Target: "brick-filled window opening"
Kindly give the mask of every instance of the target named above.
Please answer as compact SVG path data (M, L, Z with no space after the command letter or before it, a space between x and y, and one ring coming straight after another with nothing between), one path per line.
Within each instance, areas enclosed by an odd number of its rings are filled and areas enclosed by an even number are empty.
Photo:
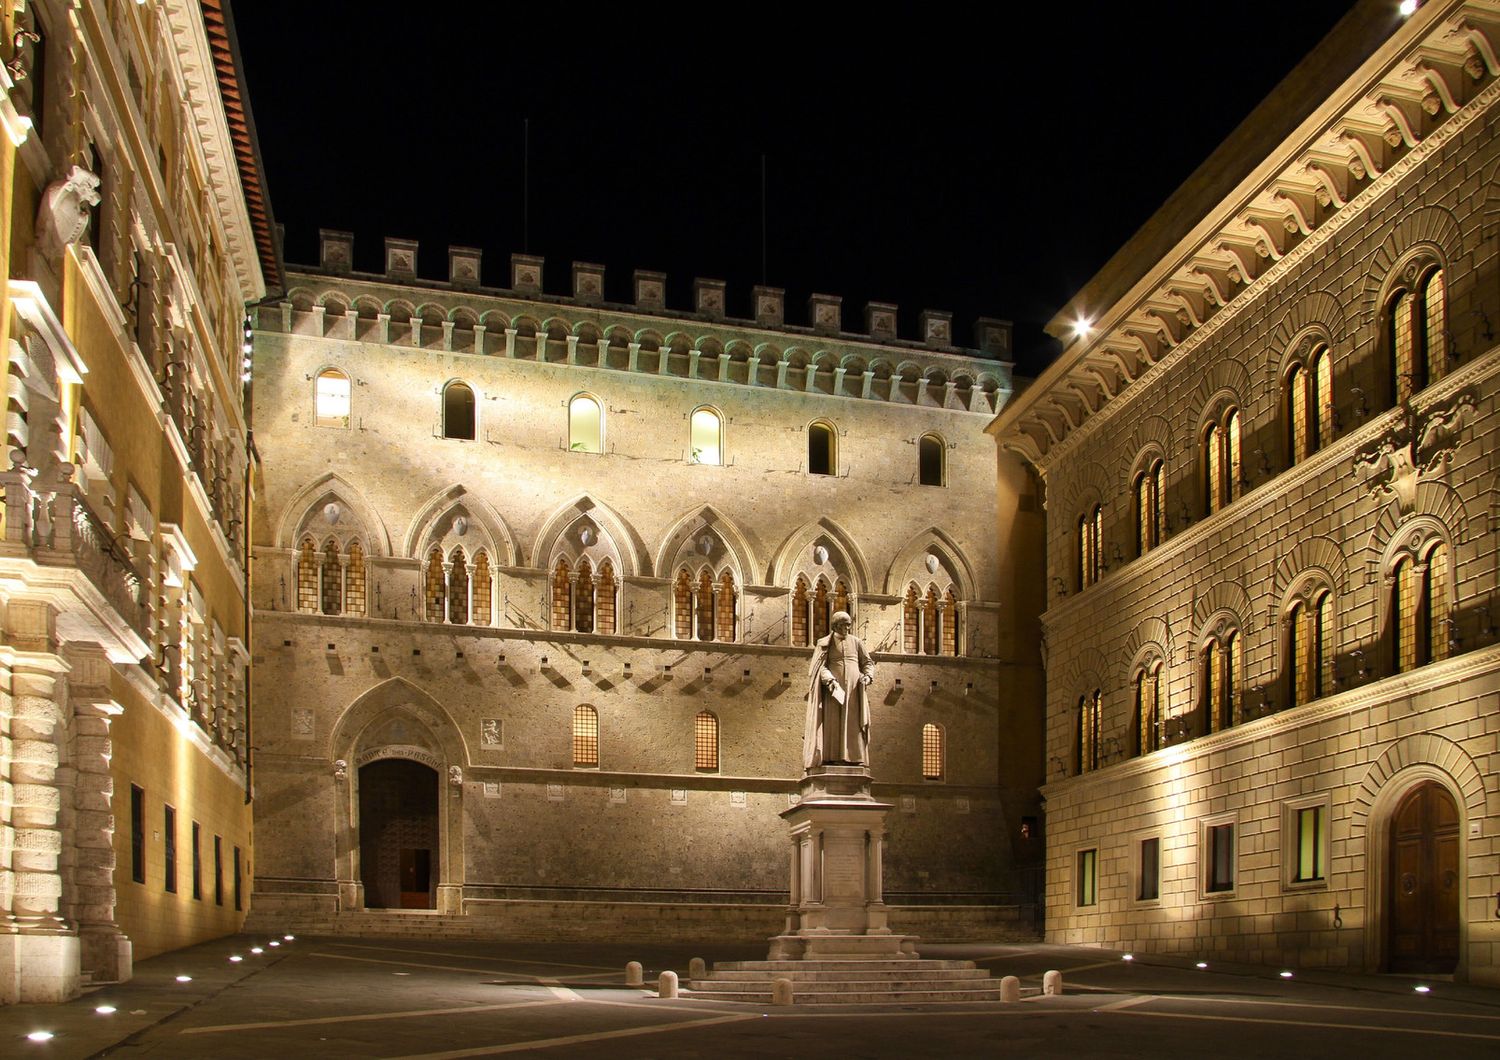
M366 614L366 574L364 553L359 541L350 541L345 552L345 590L344 609L348 614L361 615Z
M491 624L492 612L493 582L487 553L482 550L475 555L472 577L472 613L470 617L473 624L486 626Z
M448 384L443 391L443 418L442 429L444 439L474 440L476 436L476 407L474 391L465 383L456 381Z
M1137 554L1142 555L1161 543L1164 524L1164 462L1158 458L1138 475L1135 481L1136 533Z
M713 603L714 581L711 573L705 569L700 572L696 582L695 606L695 638L700 641L711 641L714 637L714 614Z
M435 623L443 623L447 612L447 590L442 553L439 548L435 547L429 551L424 580L424 608L427 621Z
M351 389L349 377L341 370L329 368L319 373L315 383L315 425L319 427L348 428L350 420L350 405Z
M1445 277L1441 268L1429 265L1426 269L1415 266L1409 267L1407 281L1392 293L1386 304L1386 340L1389 346L1394 379L1393 390L1396 402L1403 402L1445 374L1448 364Z
M131 877L134 882L144 884L146 879L145 871L145 822L144 789L132 783L130 790Z
M807 646L829 634L833 614L842 611L854 616L854 609L852 594L848 584L843 578L837 578L831 587L825 576L819 575L814 583L810 585L806 576L798 574L792 591L790 620L791 642L794 646Z
M320 609L323 614L330 615L340 614L342 610L343 569L338 544L330 538L324 545L319 574L321 580L320 591Z
M922 775L924 780L939 781L945 778L945 750L943 729L935 723L925 723L921 731L921 757Z
M1082 908L1097 905L1098 855L1097 848L1078 851L1076 865L1077 871L1076 904Z
M673 628L675 638L681 640L692 640L694 625L694 596L693 579L685 567L679 570L673 586ZM805 625L800 640L796 639L796 631L794 626L794 644L806 645ZM798 590L805 595L805 582L799 579Z
M715 640L733 643L737 638L737 607L738 597L734 575L727 568L720 575L717 581L714 603L715 625Z
M1079 698L1078 736L1075 751L1075 773L1081 774L1097 770L1100 766L1102 691L1097 689Z
M946 484L945 471L945 443L940 435L933 433L922 435L918 443L918 476L919 484L927 486L942 486Z
M680 568L674 580L673 597L673 630L678 639L732 642L737 638L737 619L739 596L734 575L727 567L716 576L708 566L701 569L695 575L685 566ZM805 632L805 623L799 627L794 623L794 638L798 632ZM803 589L802 598L805 604L805 579L799 579L799 584ZM794 610L798 598L794 595Z
M319 608L319 591L320 573L316 546L311 536L303 539L299 549L296 577L297 611L305 613L316 613Z
M957 656L961 647L958 629L957 598L951 587L941 591L934 585L930 585L925 592L914 582L908 585L903 602L902 639L903 649L907 654Z
M169 893L177 893L177 854L176 831L176 809L166 804L163 816L163 837L164 841L163 852L164 890Z
M1295 870L1292 882L1310 882L1323 880L1325 876L1324 847L1327 811L1326 807L1320 805L1296 809L1295 814Z
M1161 846L1159 837L1151 837L1140 841L1139 848L1138 882L1137 901L1152 901L1160 899Z
M1299 706L1322 697L1327 687L1326 667L1329 661L1329 655L1332 596L1327 590L1313 593L1293 605L1287 616L1289 644L1288 658L1290 666L1288 683L1293 706Z
M1102 540L1102 506L1097 505L1080 517L1077 525L1078 537L1077 566L1076 570L1077 580L1080 589L1089 587L1099 581L1102 570L1101 548Z
M1204 643L1200 653L1202 709L1204 723L1203 732L1215 733L1231 727L1235 724L1240 681L1239 671L1237 631L1230 630L1213 634Z
M693 463L708 465L720 465L724 462L723 443L723 418L716 410L705 406L692 411L690 422L690 437L691 459Z
M597 570L586 555L572 565L564 558L559 558L553 570L551 598L551 628L559 631L612 634L616 632L617 598L617 581L612 561L608 558L600 559Z
M1241 435L1241 415L1237 408L1228 405L1205 428L1201 439L1205 514L1215 514L1240 496L1242 484Z
M223 865L222 836L215 834L213 844L214 886L214 901L217 906L222 906L224 897L223 878Z
M1427 663L1447 658L1449 654L1448 618L1449 575L1448 552L1445 543L1437 542L1425 554L1425 560L1417 555L1407 555L1397 562L1392 580L1392 626L1395 642L1392 654L1397 672L1405 672Z
M191 846L191 895L194 900L202 900L201 825L194 820L191 824L190 840Z
M838 472L837 433L832 424L822 421L817 421L808 426L808 472L813 475L828 476L836 476Z
M702 711L696 715L694 724L695 746L695 769L700 772L717 772L719 768L719 723L717 717L709 711Z
M575 768L597 768L599 764L599 727L597 711L592 706L580 705L573 710L572 729L572 750L573 764Z
M827 636L830 630L831 614L829 587L826 579L819 577L815 583L811 605L811 618L812 636L815 642Z
M468 611L470 582L467 562L462 548L454 548L449 555L447 585L447 620L454 624L467 624L469 617Z
M582 633L591 633L595 631L595 611L596 589L593 568L588 558L584 557L579 561L574 580L573 605L573 630Z
M233 849L233 908L237 911L242 911L243 907L242 890L242 856L241 849L237 844Z
M1160 660L1154 660L1138 670L1135 681L1136 703L1135 752L1137 756L1152 753L1160 748L1161 732L1161 696L1162 664Z
M569 403L569 451L598 454L603 452L603 437L604 427L603 410L598 400L588 395L576 395Z
M1205 888L1208 893L1219 893L1233 891L1235 884L1234 823L1213 824L1206 828L1205 851L1207 865Z
M1326 346L1317 346L1306 361L1293 364L1286 377L1285 386L1286 415L1288 427L1288 452L1292 462L1302 461L1320 449L1332 438L1333 403L1330 357Z
M572 613L572 573L571 566L565 558L560 558L554 568L552 580L551 607L551 629L565 631L571 629Z

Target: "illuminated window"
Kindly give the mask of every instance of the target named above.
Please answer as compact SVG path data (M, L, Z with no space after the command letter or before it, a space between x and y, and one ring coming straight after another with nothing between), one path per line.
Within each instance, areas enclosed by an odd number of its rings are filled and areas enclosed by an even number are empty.
M1102 567L1101 556L1102 516L1102 506L1096 505L1091 511L1080 517L1078 524L1078 582L1080 589L1093 585L1100 579Z
M604 634L612 634L616 633L617 593L616 581L612 562L606 558L600 562L598 578L595 588L595 631Z
M918 445L919 469L919 485L940 486L945 485L945 446L942 438L936 434L927 434L920 437Z
M1136 534L1137 554L1142 555L1160 543L1164 524L1163 493L1164 481L1164 463L1159 459L1154 461L1135 479Z
M837 435L833 425L825 421L817 421L808 426L808 472L813 475L833 476L838 474L837 453Z
M575 768L584 768L597 767L599 763L599 729L597 712L592 706L580 705L573 710L572 729L572 746L573 764Z
M1205 724L1203 732L1214 733L1233 726L1235 722L1235 707L1239 690L1238 631L1220 629L1210 635L1204 642L1200 653L1201 675L1201 707Z
M734 641L737 633L738 593L734 574L726 568L716 576L706 566L695 576L682 566L673 582L673 625L676 638L706 641ZM799 577L798 585L800 592L793 595L794 615L793 638L805 637L805 623L795 622L798 603L806 605L805 580Z
M453 439L473 440L476 434L475 396L473 390L464 382L451 382L443 390L443 437Z
M344 372L330 368L320 372L316 379L315 392L315 425L323 427L345 428L349 427L350 407L350 379Z
M1205 828L1203 850L1205 857L1205 890L1210 893L1231 892L1235 886L1235 827L1233 822L1209 823Z
M1296 808L1293 812L1294 860L1293 882L1301 883L1324 880L1325 875L1325 852L1327 809L1323 804Z
M445 621L447 612L446 581L441 551L435 547L429 553L426 569L424 594L426 619L430 622L440 623Z
M1214 514L1240 496L1242 470L1241 453L1241 417L1237 408L1228 405L1205 427L1202 437L1202 456L1205 514Z
M472 610L471 621L476 625L489 625L491 621L492 587L492 580L487 553L481 549L475 556L472 575Z
M1136 674L1136 712L1135 753L1140 756L1160 749L1160 721L1162 663L1158 658L1145 666Z
M572 599L571 567L565 558L559 558L555 567L552 582L551 629L565 631L571 629Z
M582 558L579 562L574 579L573 604L573 622L572 629L581 633L590 633L594 631L594 618L595 586L592 565L587 558Z
M1425 270L1414 269L1415 281L1394 291L1386 304L1386 338L1390 351L1396 401L1401 403L1447 372L1449 351L1448 344L1445 277L1442 269L1430 266Z
M449 562L447 591L448 609L447 621L457 624L467 624L470 580L466 559L462 549L456 548L450 553Z
M1330 630L1332 599L1330 592L1316 590L1292 606L1287 617L1289 637L1289 685L1293 706L1299 706L1324 696L1326 689L1325 669L1329 661Z
M603 452L603 414L599 402L589 395L577 395L569 402L569 451L595 454Z
M1331 439L1334 410L1332 400L1331 363L1327 347L1318 345L1304 363L1295 363L1288 373L1285 383L1286 414L1288 425L1287 451L1292 462L1303 460L1317 451Z
M1078 907L1097 905L1097 849L1088 849L1077 852L1077 885L1076 894Z
M349 543L345 555L345 612L362 616L366 611L366 584L364 554L361 546L357 541Z
M1076 772L1081 774L1096 770L1100 767L1101 719L1102 695L1099 689L1080 697Z
M1392 655L1397 672L1405 672L1427 663L1447 658L1449 654L1448 618L1449 614L1449 564L1446 545L1438 541L1425 555L1425 561L1414 555L1404 556L1396 565L1392 582L1392 626L1394 642Z
M337 543L331 539L324 546L320 572L321 584L320 588L321 610L323 614L336 615L342 611L343 582L341 558Z
M701 407L692 412L690 424L692 463L711 465L721 465L723 461L723 425L721 415L716 411L707 407Z
M1150 837L1141 841L1139 845L1138 880L1137 901L1152 901L1160 899L1160 878L1161 862L1159 837Z
M921 732L922 750L922 774L924 779L937 781L944 779L944 742L942 729L936 724L928 723L923 725Z
M791 640L792 646L809 646L809 587L806 578L799 575L796 580L792 597L792 607L790 619ZM689 634L679 633L679 637L684 640Z
M311 537L303 538L299 551L296 574L297 610L308 613L317 613L319 606L320 563L317 556L315 543Z
M707 710L696 714L694 727L695 737L695 768L701 772L717 772L719 768L719 723L715 715Z

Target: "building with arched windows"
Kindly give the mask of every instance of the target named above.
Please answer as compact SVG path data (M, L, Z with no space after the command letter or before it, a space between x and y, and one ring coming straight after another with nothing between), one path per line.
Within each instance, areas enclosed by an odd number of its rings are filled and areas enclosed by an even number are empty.
M990 426L1003 450L1022 456L1047 485L1046 734L1047 936L1057 941L1280 965L1453 973L1474 982L1500 983L1498 770L1500 738L1500 644L1496 616L1500 403L1500 142L1491 134L1500 102L1500 17L1491 4L1432 0L1401 21L1389 5L1361 4L1050 324L1063 355Z
M926 314L922 342L898 340L888 305L866 333L843 332L822 296L813 326L787 325L779 291L758 290L755 321L726 318L720 289L703 283L691 313L664 307L659 276L638 273L633 305L601 303L598 271L577 265L570 297L546 292L540 260L516 255L505 288L480 287L475 253L454 251L448 283L418 277L411 243L388 242L386 275L352 273L349 236L324 232L320 266L291 271L286 299L262 305L255 319L255 439L261 459L251 593L259 646L253 696L259 836L253 915L308 930L358 930L404 906L435 910L478 934L696 933L760 940L778 930L787 896L784 811L801 778L804 706L812 647L844 610L876 661L871 742L876 795L893 802L884 879L894 924L933 935L997 934L1029 918L1041 853L1020 826L1038 813L1040 667L1024 601L1040 597L1036 567L1012 562L1008 542L1041 538L1036 490L1015 459L997 484L994 446L983 429L1011 394L1007 325L983 323L978 351L955 348L945 316ZM558 900L579 911L558 920Z

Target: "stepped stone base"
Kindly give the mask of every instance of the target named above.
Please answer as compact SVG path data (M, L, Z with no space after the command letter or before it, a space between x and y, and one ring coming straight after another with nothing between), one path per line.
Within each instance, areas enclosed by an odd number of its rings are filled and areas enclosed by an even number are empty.
M772 1003L774 980L788 979L792 984L794 1004L927 1004L1000 1000L1000 983L970 961L925 959L914 957L884 959L869 957L845 959L806 959L729 962L716 965L711 973L692 981L684 996L719 1001L730 1001L766 1005Z

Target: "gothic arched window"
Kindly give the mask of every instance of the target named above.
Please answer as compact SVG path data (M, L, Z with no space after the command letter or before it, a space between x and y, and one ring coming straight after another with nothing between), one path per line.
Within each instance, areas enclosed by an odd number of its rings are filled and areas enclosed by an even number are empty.
M443 437L453 439L473 440L476 435L476 415L475 396L471 387L460 381L449 382L443 392Z

